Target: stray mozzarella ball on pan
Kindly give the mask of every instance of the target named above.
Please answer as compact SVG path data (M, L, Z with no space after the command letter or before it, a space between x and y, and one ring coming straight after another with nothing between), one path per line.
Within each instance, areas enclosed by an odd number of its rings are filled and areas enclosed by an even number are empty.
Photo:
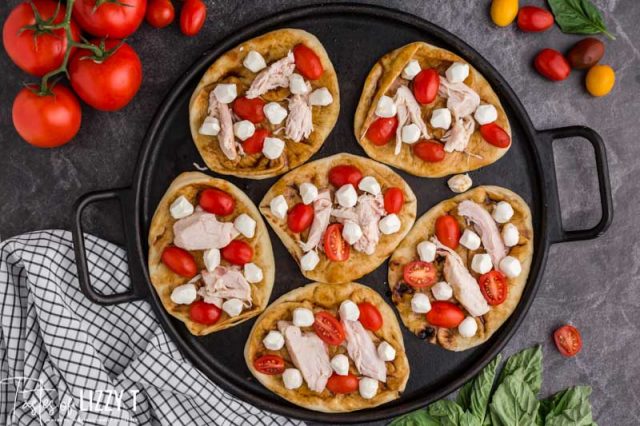
M176 304L185 304L187 305L193 303L196 299L197 295L197 291L196 286L192 283L186 283L188 284L181 285L174 288L172 292L170 297L172 302Z
M459 174L451 177L447 182L450 189L455 193L462 193L468 190L472 185L472 181L468 174Z
M291 390L299 388L302 384L303 379L300 371L296 368L286 368L282 375L285 388Z
M181 219L191 215L194 211L194 206L188 201L186 197L180 195L170 206L170 212L171 216L175 219Z
M263 69L267 66L265 61L262 55L258 52L254 50L251 50L244 59L243 64L246 68L255 73L256 73Z
M284 346L285 342L284 336L278 331L272 330L267 334L263 340L264 347L268 349L273 351L280 350Z
M315 268L319 262L319 257L317 253L313 250L311 250L301 257L300 261L301 269L304 271L309 271L315 269Z
M500 201L493 209L492 216L497 223L505 223L509 221L512 217L514 213L514 211L512 207L509 203L504 201Z
M458 325L458 331L462 337L473 337L476 333L478 328L476 320L472 317L468 316Z
M512 247L518 244L519 240L519 232L517 227L511 223L507 223L503 228L501 233L504 244L508 247Z
M385 118L389 118L395 116L397 112L397 108L392 98L388 96L383 95L379 100L375 110L375 114L379 117Z
M305 308L296 308L293 312L293 324L298 327L310 327L314 322L314 316L313 312L309 309Z

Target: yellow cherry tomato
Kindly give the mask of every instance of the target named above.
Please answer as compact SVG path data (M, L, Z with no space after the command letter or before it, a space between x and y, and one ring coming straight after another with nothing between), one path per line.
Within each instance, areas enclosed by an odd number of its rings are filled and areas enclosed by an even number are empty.
M504 27L509 25L513 22L517 15L519 6L518 4L518 0L493 0L491 5L490 12L491 17L493 21L497 26Z
M593 96L599 97L607 95L612 89L615 83L615 71L608 65L595 65L588 70L586 77L586 87L588 92Z

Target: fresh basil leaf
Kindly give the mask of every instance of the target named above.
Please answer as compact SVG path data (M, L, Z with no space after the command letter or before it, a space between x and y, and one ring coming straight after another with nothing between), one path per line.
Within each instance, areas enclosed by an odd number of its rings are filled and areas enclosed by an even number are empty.
M393 420L388 426L440 426L440 422L436 419L430 416L424 409L418 410Z
M555 426L568 424L585 426L593 424L591 407L589 399L592 389L588 386L575 386L555 394L541 401L539 412L540 417L544 419L546 425L553 425Z
M513 374L515 370L522 369L524 374L524 380L529 386L534 394L537 395L541 389L542 383L542 351L540 346L536 345L511 356L506 362L499 379L499 383L503 382L507 376Z
M588 402L580 405L546 417L545 422L545 426L590 426L593 422L591 406Z
M600 11L596 8L590 0L548 0L549 5L555 17L555 20L563 32L575 34L594 34L603 33L612 39L616 39L607 29Z
M480 425L485 417L490 395L493 385L497 368L501 360L501 356L499 355L491 361L471 382L467 382L461 389L456 400L460 406L474 416Z
M464 411L460 416L458 422L459 426L481 426L481 422L475 415L468 411Z
M460 422L460 417L464 414L464 410L455 402L450 400L440 400L430 405L427 409L428 414L438 420L441 425L446 426L458 426Z
M517 368L513 372L502 380L492 397L492 401L489 407L491 416L491 421L494 426L535 425L535 419L537 415L539 404L535 395L525 380L525 370L522 368Z

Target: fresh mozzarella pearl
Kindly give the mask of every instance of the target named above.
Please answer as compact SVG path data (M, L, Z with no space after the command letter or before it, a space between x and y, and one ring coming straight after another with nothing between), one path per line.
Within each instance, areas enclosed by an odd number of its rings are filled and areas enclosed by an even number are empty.
M284 346L285 342L284 336L278 331L272 330L267 334L263 340L263 343L266 349L275 351L280 349Z
M216 248L206 250L203 254L203 260L206 268L208 272L213 272L218 265L219 267L220 261L220 250Z
M417 74L421 72L421 68L418 61L416 60L410 60L403 70L402 74L402 78L409 80L412 80Z
M358 241L362 237L363 233L360 226L356 223L351 221L347 221L343 227L342 234L343 238L347 241L347 243L351 245Z
M460 244L470 250L476 250L480 247L481 241L480 237L476 233L469 229L465 229L460 239Z
M217 101L221 103L226 104L233 102L237 96L237 90L235 84L218 84L214 90L214 96L216 97Z
M198 132L203 135L212 136L217 136L221 129L219 121L217 118L208 116L204 120Z
M389 118L395 116L397 112L397 108L392 98L388 96L384 95L379 99L376 108L375 113L378 117Z
M348 374L349 370L349 361L347 356L343 354L336 354L331 360L331 366L333 370L336 374L344 376Z
M497 120L497 110L493 105L489 104L484 104L478 106L474 114L474 117L479 124L482 125L491 123Z
M512 207L509 203L504 201L500 201L494 208L492 214L495 221L499 223L506 223L513 217L514 211Z
M186 283L188 284L181 285L174 288L170 296L173 303L178 304L190 304L194 302L197 296L197 291L196 286L192 283Z
M394 213L395 214L390 214L386 216L379 221L379 229L383 234L388 235L395 233L399 231L401 227L401 222L398 216Z
M231 317L235 317L239 315L242 311L243 307L243 302L239 299L230 299L225 301L222 305L222 310L227 313Z
M320 260L318 255L313 249L301 257L300 261L301 269L304 271L311 271L316 267Z
M455 62L447 69L445 73L447 80L451 83L457 83L462 82L468 77L469 73L469 66L470 65L458 62Z
M511 223L507 223L502 229L501 235L505 245L508 247L512 247L518 244L519 240L519 232L517 227Z
M449 187L453 192L457 193L461 193L467 191L472 185L472 181L468 174L459 174L451 177L447 182Z
M278 125L282 123L288 114L287 109L283 107L277 102L269 102L263 107L263 111L266 117L271 124Z
M236 217L234 221L234 226L238 232L239 232L244 236L248 238L253 238L255 234L256 225L256 221L248 215L244 213Z
M338 202L341 206L346 208L350 208L355 206L357 202L357 192L352 184L345 184L339 188L336 192L336 198Z
M170 212L171 216L175 219L181 219L191 215L194 211L194 206L188 201L186 197L180 196L171 204L170 208Z
M363 377L359 382L359 392L361 396L365 399L370 399L374 397L377 393L378 389L378 381L374 379L367 377Z
M384 341L378 345L377 349L378 357L384 361L393 361L396 356L396 350L388 342Z
M440 108L433 110L432 115L430 121L431 126L435 128L448 129L451 125L452 118L451 113L447 108Z
M315 106L326 106L330 105L333 101L333 97L328 89L323 87L324 88L319 88L315 90L310 94L309 101L310 105Z
M378 195L381 191L381 187L377 180L372 176L366 176L358 183L358 188L363 191L370 193L373 195Z
M358 306L350 300L346 300L341 303L339 309L340 319L343 320L355 321L359 319L360 313Z
M247 139L252 136L255 132L255 125L251 121L247 120L242 120L233 124L233 128L235 136L239 139L243 141Z
M413 124L408 124L410 125L402 126L401 137L402 142L409 144L412 144L418 141L420 137L420 130L417 125Z
M476 334L478 327L476 320L472 317L468 316L458 325L458 331L462 337L472 337Z
M293 324L298 327L310 327L314 322L314 316L313 312L309 309L305 308L296 308L293 312Z
M434 285L431 289L433 296L436 300L450 300L453 295L453 290L451 286L445 281L441 281Z
M299 187L299 192L302 199L303 203L307 205L313 202L317 199L318 195L318 188L314 184L307 182L303 182Z
M283 195L279 195L275 197L270 201L270 209L273 215L280 219L285 219L288 209L288 205L286 200Z
M485 253L480 254L475 254L472 260L471 266L473 271L480 274L484 274L490 271L493 267L490 255Z
M411 308L414 313L428 313L431 309L431 304L429 298L426 294L422 293L415 293L411 300Z
M436 252L436 245L429 241L421 241L417 246L417 250L420 260L424 262L432 262L435 260Z
M500 262L499 269L509 278L515 278L519 276L522 270L520 262L517 258L510 256L505 256Z
M292 94L302 95L307 93L309 89L303 77L300 74L294 73L289 77L289 88Z
M302 384L302 376L300 371L296 368L287 368L283 373L282 378L283 376L283 381L285 388L291 390L299 388Z
M262 152L265 157L272 160L279 158L283 151L285 144L281 139L277 138L270 137L266 137L264 141Z
M261 268L254 263L250 262L245 264L243 268L243 273L246 280L250 283L257 283L263 280L263 272Z
M267 66L265 61L262 55L258 52L254 50L251 50L244 59L243 64L246 68L255 73L263 69Z

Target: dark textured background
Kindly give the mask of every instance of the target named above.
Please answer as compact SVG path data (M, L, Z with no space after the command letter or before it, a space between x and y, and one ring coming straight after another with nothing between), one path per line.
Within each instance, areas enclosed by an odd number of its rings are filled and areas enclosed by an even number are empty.
M600 0L595 2L603 10L608 27L618 38L608 42L604 61L616 69L616 88L607 98L593 99L583 89L583 74L575 71L565 82L553 84L538 77L530 66L534 54L544 46L565 50L581 37L562 34L557 27L542 34L522 34L513 27L497 30L488 19L488 1L449 0L427 1L395 1L371 2L414 13L441 26L462 38L487 58L514 88L538 129L584 124L600 132L607 146L615 211L614 223L604 237L592 241L553 245L541 287L524 323L504 351L508 354L540 342L545 354L543 395L577 384L589 384L595 389L592 398L596 418L601 425L640 425L640 331L636 322L640 316L640 251L639 234L640 183L635 175L640 171L638 133L640 129L640 2L633 0ZM20 141L11 124L11 104L22 83L31 80L14 66L4 52L0 55L0 66L3 72L0 87L0 233L2 239L25 232L45 228L69 228L71 205L78 196L91 190L130 185L140 144L153 113L173 83L202 52L235 29L277 11L307 3L303 1L244 1L207 1L210 10L203 32L194 38L183 38L175 26L159 31L145 26L129 40L141 55L145 76L139 95L123 111L106 114L83 107L83 125L77 138L67 146L53 150L38 150ZM572 229L591 226L599 219L592 150L581 140L564 140L554 144L565 224ZM581 329L585 346L580 356L564 360L554 348L550 336L554 328L569 321ZM117 212L104 208L88 212L87 229L99 235L119 242ZM11 0L0 4L0 19L4 20L18 0ZM535 0L528 4L543 4Z

